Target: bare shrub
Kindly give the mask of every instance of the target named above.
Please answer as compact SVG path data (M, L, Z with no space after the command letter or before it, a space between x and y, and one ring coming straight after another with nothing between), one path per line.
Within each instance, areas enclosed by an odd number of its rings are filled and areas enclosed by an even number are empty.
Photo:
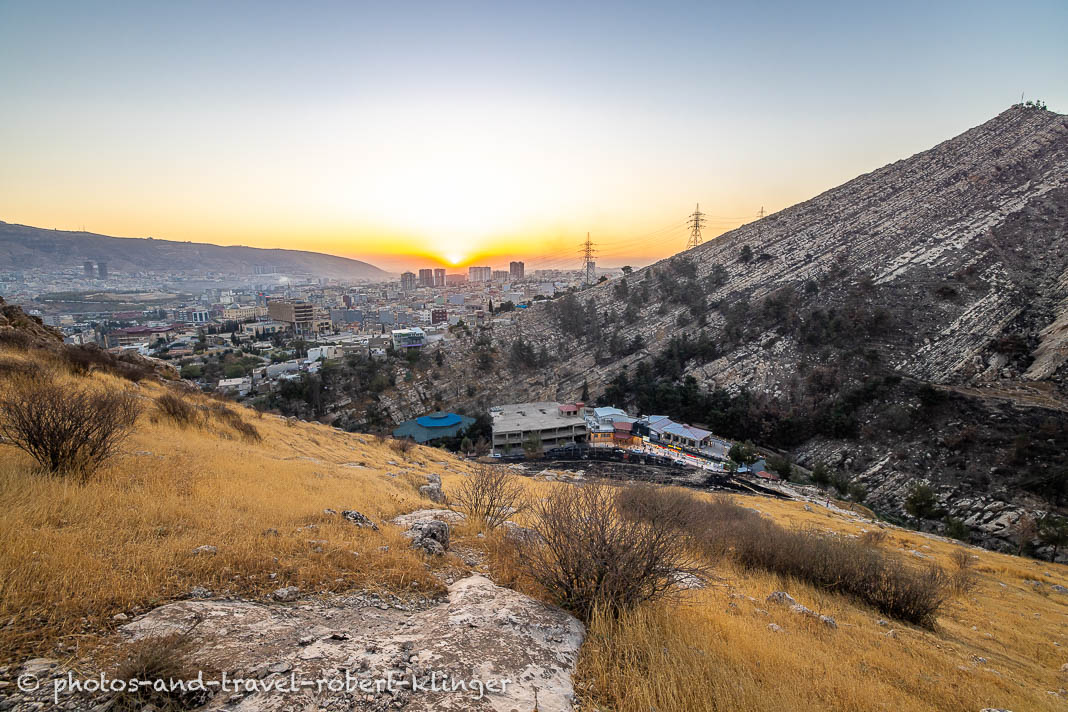
M239 413L227 406L225 402L220 402L216 401L211 403L209 410L210 414L217 419L237 431L243 438L257 442L263 439L255 426L245 421Z
M116 356L94 344L66 345L63 354L64 360L72 372L83 375L95 370L101 371L127 379L135 383L153 375L155 371L150 362L137 354L124 354Z
M414 441L408 438L403 438L399 439L394 439L390 441L390 448L403 455L407 455L414 447L415 445Z
M35 361L26 361L4 357L0 357L0 377L23 377L36 375L40 373L42 369L39 363Z
M150 708L162 712L177 712L194 709L205 703L211 694L207 691L182 689L176 685L172 686L170 682L188 681L197 678L199 668L193 661L193 647L189 636L190 631L145 639L129 644L126 657L116 668L112 677L117 680L134 680L148 682L163 681L163 685L128 686L125 690L116 693L109 702L109 708L115 712L136 712Z
M183 426L196 424L200 419L200 412L198 408L181 396L171 393L165 393L155 399L156 408L164 415L176 423Z
M22 331L12 328L4 328L0 330L0 347L13 347L19 350L26 350L31 346L32 340L28 334Z
M727 496L705 503L683 491L670 497L688 496L696 505L672 504L667 512L683 513L673 520L667 517L681 534L687 535L712 556L729 556L740 565L800 580L827 591L848 595L871 605L889 616L920 625L931 625L951 586L950 578L939 566L919 567L888 555L869 542L842 538L809 531L788 530L753 511L736 505ZM664 516L664 504L659 504L660 511L647 504L631 505L631 511L643 517ZM668 501L667 495L650 492L646 497Z
M688 556L685 537L680 536L674 522L635 520L622 511L618 490L602 483L582 486L565 486L554 489L551 494L533 505L531 527L538 534L520 543L520 560L523 567L559 605L588 621L596 610L615 614L669 594L676 588L680 573L697 573L701 570Z
M471 518L479 520L491 529L498 527L512 516L528 509L530 504L525 488L519 477L509 470L499 467L481 465L475 467L474 472L457 487L453 496L454 504Z
M876 547L882 545L888 537L885 531L880 529L866 531L862 534L859 539L862 544L871 547Z
M137 397L126 390L97 390L86 385L78 386L63 385L48 377L28 377L14 380L0 398L0 432L9 443L29 453L49 473L88 475L116 453L119 446L131 430L141 410Z
M973 591L978 582L973 566L974 560L972 556L967 550L957 548L951 553L950 558L954 568L949 575L949 586L956 595L962 596Z
M262 441L262 436L256 426L243 420L239 419L231 424L244 439L254 442L258 442Z

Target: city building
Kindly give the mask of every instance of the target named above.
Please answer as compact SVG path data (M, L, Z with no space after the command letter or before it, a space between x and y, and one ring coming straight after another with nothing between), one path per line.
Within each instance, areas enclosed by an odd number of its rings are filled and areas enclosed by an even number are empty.
M492 277L492 268L483 266L470 266L468 272L468 281L475 283L482 283L491 281Z
M106 262L98 262L97 267L98 277L101 279L108 279L108 270Z
M432 444L437 441L447 438L453 438L463 434L475 422L474 418L446 412L436 412L401 423L392 433L394 438L409 438L420 444Z
M180 309L175 311L175 320L187 324L205 324L211 321L211 316L209 311L201 309L185 308L187 309Z
M174 338L175 332L174 328L170 326L160 327L136 326L117 329L105 335L105 343L108 348L122 347L143 344L153 345L159 342L169 342Z
M225 320L243 320L261 317L267 315L267 309L264 307L250 306L232 306L222 310L222 318Z
M513 281L521 281L524 279L525 265L523 261L512 261L509 265L509 269L510 279Z
M419 269L418 282L420 287L434 287L434 273L432 269Z
M401 289L405 291L409 291L415 288L416 284L416 275L409 271L401 274ZM351 306L351 304L346 304L346 306ZM346 299L348 300L348 295L346 295Z
M89 278L94 277L94 270L92 261L86 260L83 264L84 275Z
M585 441L587 429L585 420L575 404L562 404L555 402L536 402L495 406L490 409L493 428L493 452L502 454L522 449L526 443L535 443L538 449L545 449L568 443Z
M446 274L446 286L459 286L465 284L467 281L467 276L462 274Z
M446 286L446 270L443 268L434 268L434 287L442 287Z
M287 324L283 322L273 321L258 321L256 322L242 324L241 329L243 334L250 335L256 338L282 333L289 328Z
M431 309L431 324L434 325L441 323L447 322L448 319L447 310L442 308Z
M308 302L292 300L282 300L280 301L269 301L268 306L268 315L274 321L285 323L297 336L307 336L316 332L316 315L314 305Z
M492 270L492 280L495 282L503 282L508 281L510 277L510 272L503 270Z
M420 348L426 345L426 334L423 329L416 327L405 329L391 330L391 332L394 350L400 350L410 348Z

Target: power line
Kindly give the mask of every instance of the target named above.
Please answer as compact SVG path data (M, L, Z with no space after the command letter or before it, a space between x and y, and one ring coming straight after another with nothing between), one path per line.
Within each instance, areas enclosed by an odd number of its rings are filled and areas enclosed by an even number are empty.
M704 214L699 211L699 204L695 204L695 212L690 215L687 224L690 229L690 234L686 249L691 249L696 247L701 244L702 240L701 231L701 227L706 223Z

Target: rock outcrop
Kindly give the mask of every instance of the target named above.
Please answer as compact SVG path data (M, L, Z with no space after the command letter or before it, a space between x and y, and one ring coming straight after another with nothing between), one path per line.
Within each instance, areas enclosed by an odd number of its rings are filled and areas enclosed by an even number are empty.
M569 614L502 587L481 576L469 576L449 586L447 600L390 605L379 599L359 596L286 605L233 601L184 601L159 607L120 628L128 642L192 631L198 665L266 683L272 680L327 680L342 685L348 680L396 680L380 690L337 690L312 686L288 694L276 691L214 695L204 709L265 712L304 708L368 710L403 709L411 711L534 710L556 712L573 709L574 693L571 677L584 632L583 625ZM476 683L487 685L481 697ZM452 689L462 681L467 689Z

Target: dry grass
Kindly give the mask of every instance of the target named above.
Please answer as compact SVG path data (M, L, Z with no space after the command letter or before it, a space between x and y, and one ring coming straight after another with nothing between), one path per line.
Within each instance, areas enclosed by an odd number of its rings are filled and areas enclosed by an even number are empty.
M111 616L182 596L194 586L245 595L263 595L290 584L311 592L366 588L399 590L441 590L421 556L411 551L397 529L385 526L379 533L357 527L323 509L356 509L378 522L426 505L411 484L412 472L440 470L441 451L415 447L400 464L394 451L368 437L342 433L326 426L298 423L294 426L271 416L256 421L257 441L232 427L255 414L231 404L221 421L209 428L182 427L168 418L141 417L119 454L84 484L39 476L30 457L7 445L0 448L0 539L0 658L7 660L33 654L54 654L57 641L75 648L92 639L85 634L114 626ZM148 404L168 391L163 386L144 380L135 388ZM107 387L120 388L129 383L101 372L87 377ZM194 547L216 545L216 556L193 555Z

